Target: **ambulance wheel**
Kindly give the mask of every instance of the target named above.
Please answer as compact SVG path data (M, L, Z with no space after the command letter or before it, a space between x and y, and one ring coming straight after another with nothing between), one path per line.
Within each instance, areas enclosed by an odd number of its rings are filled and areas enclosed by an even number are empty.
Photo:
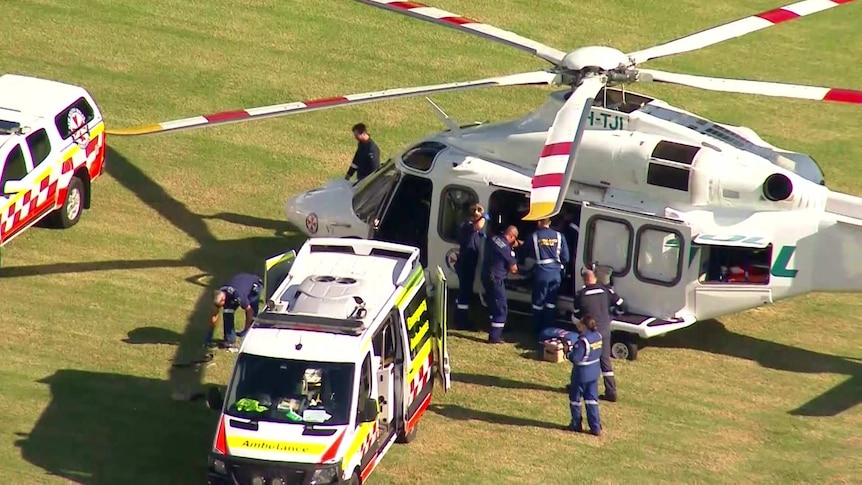
M361 484L361 480L357 470L356 472L353 473L349 482L349 485L359 485Z
M612 338L611 351L611 357L615 359L636 361L638 349L637 343L633 338L620 336L620 337L615 336Z
M399 432L396 438L396 442L403 444L408 444L414 441L416 437L418 427L417 423L410 432L405 434L403 429Z
M81 180L77 177L73 177L71 181L64 201L62 207L55 212L53 216L52 225L64 229L72 227L80 220L84 207L84 186Z

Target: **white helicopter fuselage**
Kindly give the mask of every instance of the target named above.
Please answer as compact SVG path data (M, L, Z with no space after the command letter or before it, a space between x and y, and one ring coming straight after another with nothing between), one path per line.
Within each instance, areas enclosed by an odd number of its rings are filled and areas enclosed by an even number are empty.
M862 199L826 189L818 166L811 157L770 146L748 128L719 125L649 97L607 89L597 97L580 147L563 211L579 212L579 235L573 256L575 276L592 261L614 268L614 286L634 316L617 318L614 328L648 338L698 322L814 291L862 291L862 260L858 242L862 236ZM450 129L417 141L367 179L354 185L340 179L287 200L287 220L311 236L377 238L420 246L425 266L444 266L453 289L460 285L453 266L458 250L456 234L467 204L478 201L492 214L491 231L514 223L527 245L535 224L520 220L528 210L531 181L548 132L567 92L554 92L540 108L518 120ZM510 301L530 306L530 283L514 276L508 288ZM572 307L573 281L565 281L559 307L561 312ZM483 293L478 277L473 290Z

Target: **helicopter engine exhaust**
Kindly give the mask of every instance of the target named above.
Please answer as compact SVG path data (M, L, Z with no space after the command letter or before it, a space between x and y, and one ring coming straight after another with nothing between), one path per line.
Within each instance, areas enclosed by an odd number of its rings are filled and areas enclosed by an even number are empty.
M793 194L793 183L786 175L778 173L773 173L767 177L763 184L763 194L766 199L775 202L786 200Z

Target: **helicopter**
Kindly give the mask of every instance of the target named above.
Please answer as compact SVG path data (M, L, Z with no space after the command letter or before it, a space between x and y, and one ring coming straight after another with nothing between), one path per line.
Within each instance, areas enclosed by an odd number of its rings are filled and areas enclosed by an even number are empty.
M491 217L487 230L497 231L514 224L526 242L539 220L549 217L575 226L577 237L570 241L573 262L561 286L558 310L561 319L572 309L576 275L597 264L612 276L612 284L627 302L627 311L612 321L612 357L634 360L639 341L687 327L699 321L731 314L811 292L857 292L862 290L862 264L858 251L862 233L862 198L829 190L817 162L808 155L772 146L748 128L714 122L655 98L624 89L627 84L654 82L719 91L862 105L862 91L699 76L639 68L646 61L696 50L855 0L806 0L751 16L628 54L610 47L586 46L566 53L514 33L420 3L385 0L355 0L365 4L442 25L526 51L553 64L546 70L461 82L377 91L239 110L108 131L111 135L128 136L167 133L412 96L425 96L447 129L413 142L360 183L337 178L285 201L286 219L310 237L347 237L377 239L418 246L423 267L445 266L451 289L459 286L453 266L458 256L457 230L470 203L483 203ZM480 88L531 85L565 86L520 119L464 125L453 120L427 96L436 93ZM531 313L530 275L511 275L506 284L510 311ZM483 296L479 277L473 291Z

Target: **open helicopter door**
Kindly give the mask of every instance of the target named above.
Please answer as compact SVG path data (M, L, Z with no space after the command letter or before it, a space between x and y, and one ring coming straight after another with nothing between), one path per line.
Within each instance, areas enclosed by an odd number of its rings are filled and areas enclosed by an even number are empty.
M596 204L584 203L581 214L581 235L575 260L575 274L579 275L582 269L594 263L612 268L612 283L617 293L626 301L628 310L637 314L665 319L687 315L689 299L687 288L691 278L690 264L691 232L690 227L681 221Z
M291 251L268 258L265 263L264 283L264 303L268 302L273 294L280 284L288 274L296 257L296 250Z
M436 265L436 273L433 281L435 286L434 295L435 302L434 315L434 356L437 372L442 381L444 392L448 391L451 387L451 369L449 359L447 340L448 327L447 323L448 319L448 287L446 278L444 273L440 267Z

